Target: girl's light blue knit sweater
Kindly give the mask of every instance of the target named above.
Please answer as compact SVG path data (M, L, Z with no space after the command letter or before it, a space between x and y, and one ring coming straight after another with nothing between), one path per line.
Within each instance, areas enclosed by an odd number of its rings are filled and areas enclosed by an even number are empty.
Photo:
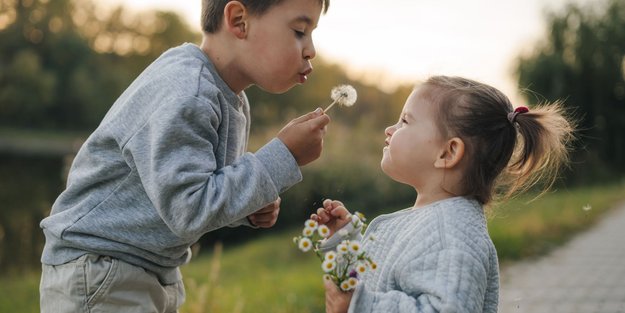
M478 202L461 197L456 197L436 202L425 207L414 209L408 209L377 217L370 224L364 236L363 247L380 268L365 274L355 291L350 305L349 312L367 313L372 312L389 313L394 312L496 312L498 303L499 276L496 250L488 234L483 208Z

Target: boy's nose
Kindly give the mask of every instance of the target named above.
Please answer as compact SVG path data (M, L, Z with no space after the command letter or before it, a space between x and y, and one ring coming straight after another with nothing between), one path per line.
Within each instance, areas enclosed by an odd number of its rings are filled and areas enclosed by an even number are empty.
M303 58L307 60L313 59L316 55L316 50L314 46L314 44L311 40L310 44L305 47L303 51Z

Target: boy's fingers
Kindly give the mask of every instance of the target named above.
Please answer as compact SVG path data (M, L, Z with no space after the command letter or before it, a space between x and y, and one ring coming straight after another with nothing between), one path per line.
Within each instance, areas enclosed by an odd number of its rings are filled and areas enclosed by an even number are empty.
M305 114L294 119L289 123L293 123L291 124L301 123L310 120L320 115L321 114L323 114L323 110L321 108L317 108L316 110Z
M329 116L324 114L319 116L314 116L306 122L311 124L313 129L319 129L324 128L328 125L330 121L330 117Z

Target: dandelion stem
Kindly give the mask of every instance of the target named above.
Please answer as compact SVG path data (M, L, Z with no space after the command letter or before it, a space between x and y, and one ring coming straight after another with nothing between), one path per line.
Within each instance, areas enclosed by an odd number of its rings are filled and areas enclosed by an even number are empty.
M337 100L333 101L324 111L324 113L325 113L337 103Z

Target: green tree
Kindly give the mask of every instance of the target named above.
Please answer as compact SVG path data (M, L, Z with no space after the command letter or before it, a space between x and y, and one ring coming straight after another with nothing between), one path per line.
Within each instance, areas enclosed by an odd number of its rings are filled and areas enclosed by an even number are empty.
M89 0L0 0L0 121L5 127L89 130L97 125L105 113L119 95L147 64L166 49L187 41L196 41L199 35L190 29L179 16L173 13L152 11L130 14L122 6L109 11L104 11Z
M625 154L625 2L621 0L605 0L585 7L575 4L569 4L563 12L550 14L548 18L549 32L546 40L539 45L531 55L520 57L517 68L520 85L538 93L550 101L561 99L581 118L579 148L576 154L575 174L579 180L616 173L623 173Z

